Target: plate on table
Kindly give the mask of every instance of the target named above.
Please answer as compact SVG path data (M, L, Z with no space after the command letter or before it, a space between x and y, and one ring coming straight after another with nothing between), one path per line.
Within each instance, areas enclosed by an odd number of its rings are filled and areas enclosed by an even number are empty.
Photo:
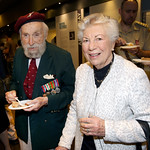
M137 59L132 59L133 61L138 63L142 63L146 65L150 65L150 60Z
M25 106L13 107L12 108L12 104L8 107L9 109L14 110L19 110L31 107L32 106L33 106L33 104L31 105L24 105L28 102L32 100L24 100L20 101L21 103L22 104Z
M131 49L139 47L139 45L135 45L131 46L125 45L127 46L120 46L121 49Z

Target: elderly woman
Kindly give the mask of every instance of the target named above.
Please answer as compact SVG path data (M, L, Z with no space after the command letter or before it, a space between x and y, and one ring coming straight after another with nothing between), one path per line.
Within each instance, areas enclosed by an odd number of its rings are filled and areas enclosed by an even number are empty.
M88 62L79 66L76 72L76 78L74 98L71 104L70 111L58 146L55 150L66 150L70 149L72 142L75 136L75 150L135 150L137 142L145 142L145 136L140 124L136 121L137 119L141 120L150 121L150 83L144 71L136 66L131 62L113 53L115 42L118 37L118 27L117 22L113 19L106 17L101 14L93 14L84 18L82 22L79 25L79 40L81 40L83 52Z

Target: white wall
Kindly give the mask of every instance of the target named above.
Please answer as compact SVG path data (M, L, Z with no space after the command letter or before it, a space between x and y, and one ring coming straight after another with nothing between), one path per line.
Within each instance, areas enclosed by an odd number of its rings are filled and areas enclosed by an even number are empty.
M52 43L52 41L56 35L56 29L55 24L55 20L53 21L51 21L48 23L47 24L49 28L47 39L48 42ZM53 42L53 44L54 44L54 43Z
M90 7L90 14L95 13L102 13L113 18L118 20L120 19L120 15L118 11L121 5L122 0L112 0L101 4L95 5ZM137 17L136 21L137 20L140 21L141 15L140 16L141 12L141 0L138 0L139 6Z
M75 68L77 68L79 64L78 51L78 47L77 30L77 11L73 11L75 12L72 12L58 16L56 18L56 36L57 46L62 48L70 52L72 56L73 61ZM71 39L70 34L70 32L74 32L75 34L75 39L71 40L70 37Z

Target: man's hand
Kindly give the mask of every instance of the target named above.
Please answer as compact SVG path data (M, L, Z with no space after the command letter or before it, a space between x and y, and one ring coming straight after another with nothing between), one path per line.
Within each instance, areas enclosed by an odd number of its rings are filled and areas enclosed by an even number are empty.
M119 37L116 41L116 45L115 46L119 47L126 44L126 42L123 38Z
M48 103L48 97L38 97L26 103L29 105L33 104L34 105L28 108L24 109L24 111L37 111L42 107Z
M129 49L123 48L124 51L128 51L130 53L134 55L138 54L139 50L140 52L140 47L137 47L133 48L127 48Z

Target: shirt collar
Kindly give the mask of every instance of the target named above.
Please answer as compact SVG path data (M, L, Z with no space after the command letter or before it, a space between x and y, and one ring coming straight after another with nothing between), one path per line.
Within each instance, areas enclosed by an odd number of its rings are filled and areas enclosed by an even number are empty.
M134 22L133 23L130 29L127 33L134 31L139 30L136 25L136 21ZM120 19L119 23L118 27L119 25L119 31L120 33L124 33L124 32L121 27L121 21Z

